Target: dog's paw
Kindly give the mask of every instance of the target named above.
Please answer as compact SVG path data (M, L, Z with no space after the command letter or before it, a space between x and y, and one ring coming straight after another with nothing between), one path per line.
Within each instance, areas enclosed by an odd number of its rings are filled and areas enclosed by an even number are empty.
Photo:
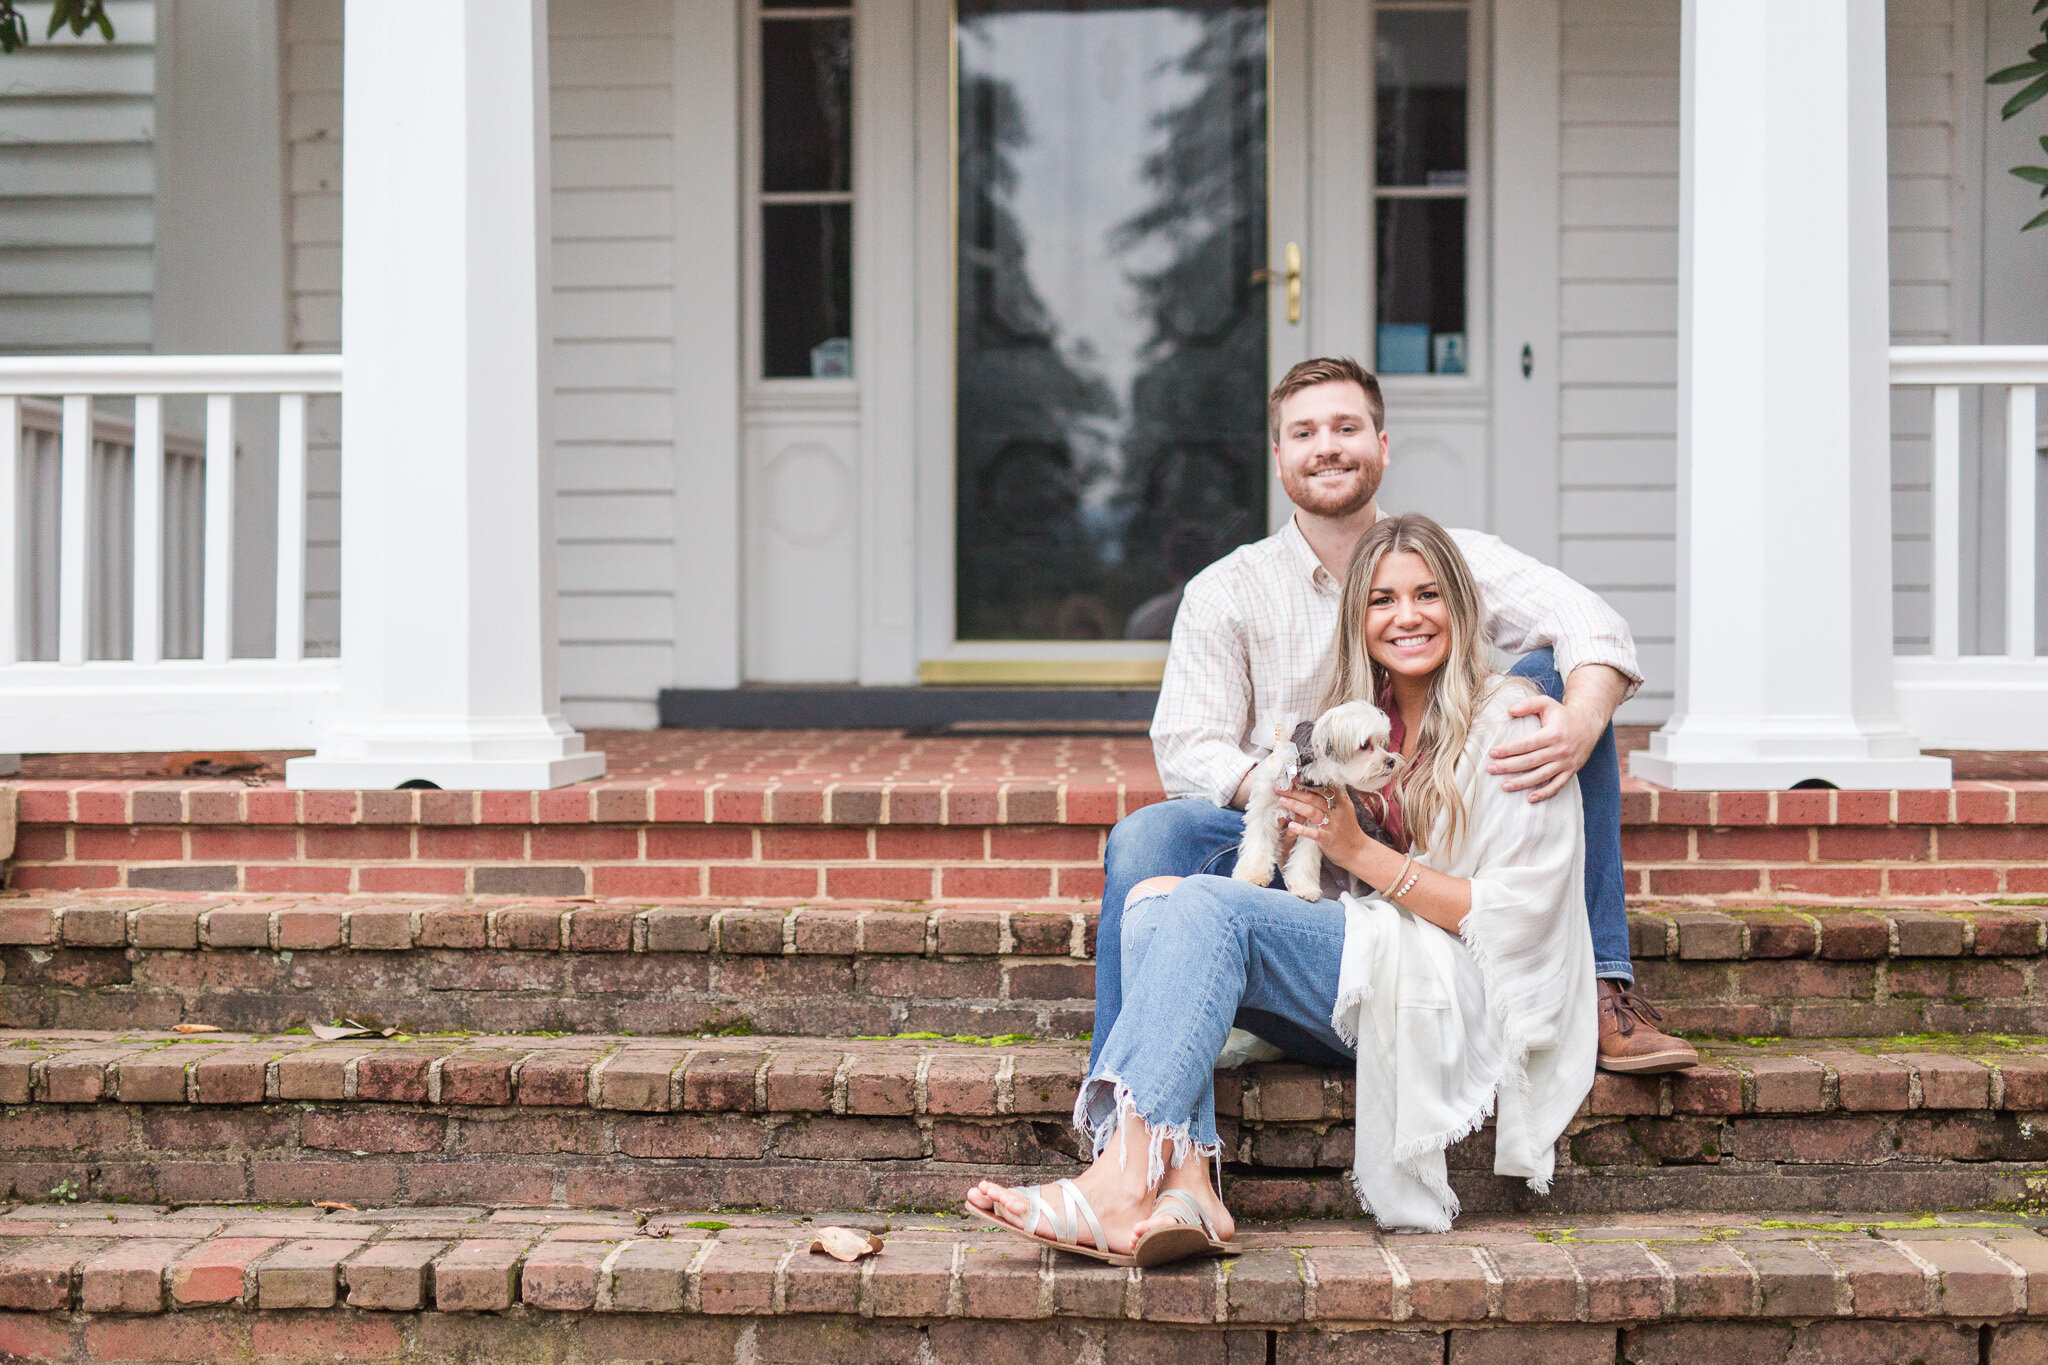
M1262 869L1241 859L1231 874L1234 879L1258 886L1264 886L1269 883L1274 869L1270 864Z
M1311 879L1293 875L1288 875L1283 878L1286 889L1298 897L1313 902L1321 899L1321 887L1318 879Z

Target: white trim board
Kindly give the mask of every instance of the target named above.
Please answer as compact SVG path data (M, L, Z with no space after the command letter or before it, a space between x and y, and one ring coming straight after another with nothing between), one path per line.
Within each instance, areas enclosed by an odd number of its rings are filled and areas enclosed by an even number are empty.
M340 701L341 666L338 660L310 660L297 663L168 661L141 665L118 661L74 665L18 664L0 672L0 752L137 752L212 749L312 749L328 729Z
M1894 679L1901 722L1927 748L1998 750L2048 750L2048 658L2017 660L1987 657L1946 660L1909 656L1894 659Z

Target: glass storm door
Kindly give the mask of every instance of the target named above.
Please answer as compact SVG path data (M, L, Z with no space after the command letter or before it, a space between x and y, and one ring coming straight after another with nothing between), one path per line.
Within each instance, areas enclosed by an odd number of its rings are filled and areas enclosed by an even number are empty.
M1139 4L1101 0L957 0L955 639L964 642L1165 640L1186 579L1208 562L1268 531L1265 394L1270 382L1269 267L1269 6L1208 0Z

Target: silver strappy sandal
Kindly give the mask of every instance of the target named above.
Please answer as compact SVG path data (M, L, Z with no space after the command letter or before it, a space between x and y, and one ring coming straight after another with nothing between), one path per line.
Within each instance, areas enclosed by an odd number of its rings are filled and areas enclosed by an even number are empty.
M1204 1254L1236 1255L1240 1249L1218 1238L1216 1226L1193 1196L1182 1190L1169 1190L1159 1193L1153 1216L1165 1215L1176 1219L1175 1225L1150 1231L1137 1240L1131 1262L1142 1267L1154 1267Z
M1018 1187L1015 1192L1027 1196L1030 1213L1021 1225L967 1203L967 1211L979 1220L1032 1243L1092 1258L1113 1265L1129 1267L1140 1263L1132 1256L1113 1253L1104 1249L1105 1238L1096 1213L1071 1179L1061 1179L1051 1186ZM1063 1210L1056 1210L1042 1193L1049 1187L1062 1195ZM1079 1243L1080 1228L1084 1219L1094 1245ZM1049 1238L1036 1235L1041 1221L1053 1236Z

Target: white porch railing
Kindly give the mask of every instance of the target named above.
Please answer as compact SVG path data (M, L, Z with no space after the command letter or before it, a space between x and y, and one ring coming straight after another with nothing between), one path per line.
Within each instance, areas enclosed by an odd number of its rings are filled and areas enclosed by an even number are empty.
M135 489L134 422L95 410L92 421L89 508L87 658L97 660L131 658L134 639L133 585ZM21 398L17 530L21 551L17 603L18 659L55 660L59 649L62 404L41 399ZM201 440L165 433L162 486L163 568L162 654L175 659L199 656L205 444Z
M0 752L313 747L339 696L339 660L304 658L307 396L341 391L341 357L329 356L0 358L0 728ZM276 645L271 659L233 658L235 402L237 395L275 395L278 406ZM205 397L204 442L188 443L165 437L164 399L178 394ZM133 398L132 424L94 414L94 397ZM165 656L188 651L196 632L197 659Z
M1901 718L1924 746L1935 748L2048 749L2048 659L2037 655L2037 588L2041 572L2037 527L2041 448L2037 424L2037 386L2048 384L2048 346L1915 346L1891 348L1892 386L1932 387L1931 464L1931 654L1897 657L1895 672ZM1963 388L1985 386L2003 390L2004 499L2004 654L1961 654L1963 610Z

